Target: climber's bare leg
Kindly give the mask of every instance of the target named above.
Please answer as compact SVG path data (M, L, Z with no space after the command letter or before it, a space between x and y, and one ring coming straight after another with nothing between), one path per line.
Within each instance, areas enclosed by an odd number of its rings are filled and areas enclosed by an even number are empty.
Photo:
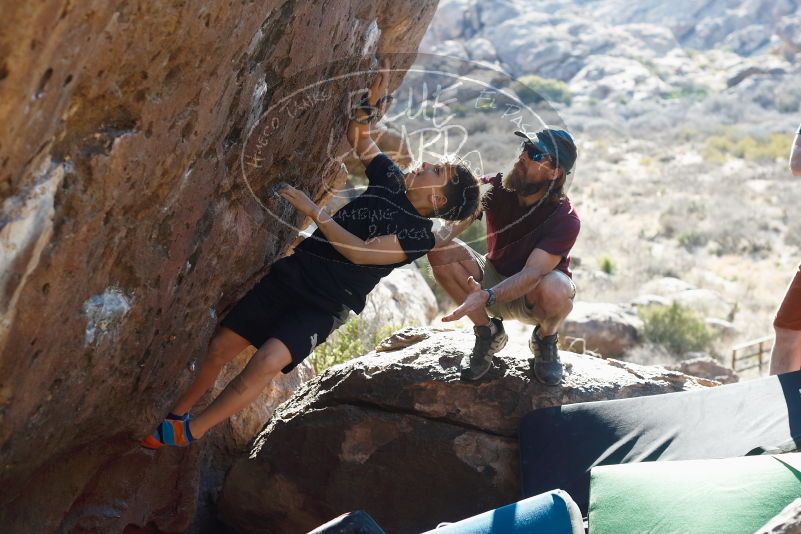
M224 421L252 403L262 392L278 373L292 361L289 350L284 343L275 338L271 338L258 349L246 366L226 387L216 399L199 415L190 421L190 430L194 438L198 439L214 426Z
M208 351L193 382L185 393L180 397L171 413L180 415L188 412L203 395L212 387L224 365L236 357L242 350L251 345L249 341L225 326L219 326L209 344Z

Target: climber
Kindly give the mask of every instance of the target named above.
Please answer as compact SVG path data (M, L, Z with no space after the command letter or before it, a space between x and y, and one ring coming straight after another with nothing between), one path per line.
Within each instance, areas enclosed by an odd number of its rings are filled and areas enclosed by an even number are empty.
M770 374L774 375L801 369L801 267L800 265L787 289L783 300L775 316L774 323L775 339L770 362ZM801 126L799 126L792 145L789 163L791 173L795 176L801 176Z
M279 187L277 193L318 226L315 232L296 247L293 253L273 263L269 272L234 307L222 321L210 342L208 352L193 383L154 432L140 442L143 447L156 448L166 445L186 446L254 401L279 372L289 373L336 329L346 321L351 310L358 314L364 309L366 297L382 277L424 255L436 245L448 242L471 222L478 211L480 200L478 180L463 163L423 163L414 171L404 174L376 145L370 135L370 125L378 120L388 101L389 63L384 61L384 67L359 105L353 109L347 133L348 139L365 167L369 185L365 192L332 215L316 205L305 193L289 185ZM258 349L245 367L207 408L190 419L189 410L214 383L223 366L251 344ZM431 218L446 219L434 231Z
M567 175L571 172L576 158L576 148L572 137L567 131L547 128L531 135L518 131L514 133L523 138L521 152L509 173L482 178L482 182L491 184L492 188L485 194L485 205L488 252L484 257L458 239L446 246L436 246L428 255L434 276L447 293L460 305L441 320L452 321L467 315L474 324L475 344L472 352L462 365L462 380L477 381L490 369L493 355L504 347L508 339L502 321L505 317L535 326L528 344L533 355L532 374L542 383L555 386L561 381L562 369L557 347L559 326L572 310L576 287L572 280L569 253L580 231L580 219L563 189Z

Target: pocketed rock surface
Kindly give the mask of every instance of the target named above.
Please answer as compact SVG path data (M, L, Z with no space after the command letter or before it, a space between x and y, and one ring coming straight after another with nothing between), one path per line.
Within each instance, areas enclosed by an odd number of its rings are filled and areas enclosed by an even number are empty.
M718 383L663 369L561 352L566 371L561 387L546 387L529 378L527 339L514 339L497 355L489 373L476 384L459 381L459 363L471 350L474 338L470 332L416 328L400 336L394 346L411 345L391 352L374 352L331 369L303 385L288 402L282 405L256 440L249 456L239 459L232 468L223 487L220 506L222 520L241 532L303 533L347 511L366 510L388 533L414 533L434 528L441 521L456 521L520 499L517 432L520 418L532 409L573 403L659 394L711 386Z
M186 531L194 515L200 450L141 452L134 441L152 430L192 379L188 364L200 361L217 322L289 246L301 219L286 201L266 198L271 184L286 180L318 200L347 178L340 159L348 150L345 135L350 95L368 86L380 56L392 55L390 89L398 86L437 5L421 0L355 0L228 2L148 2L47 0L42 2L4 2L0 27L0 415L0 512L2 532ZM311 85L321 89L306 98L286 98Z

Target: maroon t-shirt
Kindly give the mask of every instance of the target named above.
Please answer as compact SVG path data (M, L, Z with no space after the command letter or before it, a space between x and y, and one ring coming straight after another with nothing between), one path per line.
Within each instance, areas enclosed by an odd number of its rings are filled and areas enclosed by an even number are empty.
M502 187L500 174L482 178L482 183L493 184L485 197L485 210L488 252L486 258L490 260L498 273L508 277L516 274L522 270L529 256L534 249L539 249L562 258L556 268L572 278L569 253L575 242L580 229L580 218L569 200L566 196L559 205L544 203L535 209L531 206L520 206L516 194Z

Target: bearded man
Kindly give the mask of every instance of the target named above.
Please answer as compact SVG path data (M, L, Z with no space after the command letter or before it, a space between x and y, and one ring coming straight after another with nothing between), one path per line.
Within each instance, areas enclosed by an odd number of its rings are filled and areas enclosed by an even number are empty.
M530 360L532 375L543 384L556 385L560 383L563 371L557 348L559 327L572 309L576 290L570 267L570 252L580 231L580 219L564 189L566 178L573 168L577 156L575 143L571 135L563 130L547 128L530 135L519 131L513 132L524 139L521 152L512 169L506 173L481 179L491 186L484 199L487 231L487 254L482 256L460 240L432 249L428 254L434 277L459 306L442 321L452 321L467 315L474 324L475 344L472 352L462 365L462 380L475 381L484 376L491 367L493 355L504 347L508 339L502 319L514 319L534 326L528 345L534 357Z

